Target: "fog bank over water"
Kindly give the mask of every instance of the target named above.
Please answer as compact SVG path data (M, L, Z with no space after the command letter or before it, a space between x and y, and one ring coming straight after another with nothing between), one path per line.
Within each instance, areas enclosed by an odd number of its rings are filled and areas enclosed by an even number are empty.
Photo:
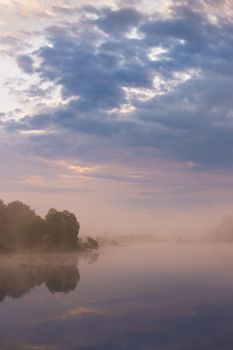
M55 207L59 210L67 209L76 214L80 221L81 227L80 236L99 236L104 232L108 232L114 235L147 234L154 235L165 239L172 238L182 235L195 239L203 238L207 235L211 234L219 225L224 216L233 214L233 205L227 203L220 205L216 199L213 203L206 206L187 206L187 208L174 206L169 208L132 209L114 205L108 206L106 202L96 201L94 197L91 205L85 194L59 193L52 193L49 197L44 193L16 193L12 192L7 194L3 193L0 197L7 201L11 201L19 198L27 203L41 215L44 216L50 207Z

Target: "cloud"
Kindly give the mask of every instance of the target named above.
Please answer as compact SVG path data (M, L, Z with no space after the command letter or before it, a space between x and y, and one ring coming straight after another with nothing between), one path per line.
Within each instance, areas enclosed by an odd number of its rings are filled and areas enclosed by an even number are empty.
M62 159L81 160L84 164L96 161L99 165L120 160L120 154L139 154L151 149L166 159L192 164L192 170L215 169L232 169L232 109L233 105L231 93L233 87L231 82L233 53L232 22L219 18L218 23L210 20L209 13L199 11L211 5L207 2L199 2L199 6L191 6L189 2L174 2L170 13L145 14L139 7L128 7L88 6L82 8L84 15L74 23L63 22L50 27L43 33L46 37L38 49L16 57L19 68L30 75L36 75L40 82L38 88L32 87L27 90L29 96L40 98L43 106L38 107L29 115L19 120L4 121L2 125L9 134L17 138L17 142L26 153L30 147L30 152L47 159ZM40 88L45 83L60 88L62 102L51 107L44 102L47 91Z
M132 8L127 8L123 7L118 10L112 10L111 8L107 8L102 12L100 17L96 21L96 23L100 29L102 29L105 33L117 35L125 33L131 29L131 28L136 27L139 25L140 21L143 17L141 13L140 13L136 10Z
M230 92L232 87L230 79L226 76L232 69L230 65L232 54L230 48L231 40L226 33L228 25L219 29L208 22L207 18L193 12L186 8L177 8L176 17L170 19L148 20L145 16L143 25L139 25L139 19L144 17L133 10L125 9L115 11L103 9L95 23L89 21L93 34L93 42L86 42L86 29L78 33L79 40L77 41L73 28L66 27L61 30L53 28L49 31L50 45L42 47L34 54L42 62L37 69L40 78L61 86L64 98L75 98L64 108L59 108L44 114L39 114L21 121L19 128L52 127L79 135L95 135L99 137L119 137L120 142L136 147L145 146L157 148L174 157L185 161L189 160L204 166L212 165L223 166L233 160L229 150L232 144L230 134L231 121L228 116L232 107ZM153 79L158 75L165 89L160 96L156 95L147 101L132 100L135 110L125 119L118 113L109 114L113 108L119 108L124 104L129 102L124 88L153 89ZM175 89L165 92L176 72L182 74L188 69L199 70L199 77L190 77ZM117 28L124 34L129 28L131 23L138 26L139 30L144 34L143 38L132 39L125 36L114 40ZM152 45L161 45L168 53L153 63L147 55ZM19 56L18 61L23 71L32 72L32 56ZM108 24L111 29L106 38L96 31L96 24L107 32ZM216 36L223 38L221 43L216 42ZM55 139L50 137L51 144L56 145ZM57 153L62 148L57 144ZM48 136L40 137L44 140Z
M17 58L17 63L19 68L23 70L22 71L28 74L32 74L34 70L33 67L33 59L28 55L19 55Z

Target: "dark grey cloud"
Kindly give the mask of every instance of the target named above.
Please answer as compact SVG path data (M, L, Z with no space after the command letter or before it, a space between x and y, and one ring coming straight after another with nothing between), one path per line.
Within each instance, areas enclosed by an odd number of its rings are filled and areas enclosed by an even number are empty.
M32 136L26 140L31 143L35 152L48 153L52 157L67 155L74 156L86 151L87 143L82 147L81 142L82 138L95 140L94 148L98 149L98 142L104 140L106 147L105 153L111 154L111 148L113 144L121 149L146 147L157 149L166 156L183 161L191 161L201 167L211 167L224 168L233 166L233 130L232 67L233 49L233 24L222 19L216 25L210 22L206 13L195 10L184 2L182 6L173 6L173 15L169 17L158 15L148 16L132 8L122 8L115 10L106 7L102 8L89 7L82 10L94 13L97 19L85 17L76 24L48 28L46 35L49 43L30 55L22 55L17 58L18 63L22 70L28 73L34 72L33 63L34 57L40 63L35 70L41 81L50 82L61 87L63 99L73 99L62 107L51 108L16 122L10 122L5 125L9 132L34 129L52 129L54 134ZM138 89L157 90L153 85L155 77L161 80L160 92L145 100L128 96L126 89ZM135 110L127 114L121 113L121 107L130 103ZM149 55L152 49L163 49L163 53L152 60ZM137 29L138 36L129 36L132 27ZM34 94L40 95L40 88L32 90ZM105 157L102 147L99 157ZM41 98L45 97L41 89Z
M31 56L27 55L20 55L17 57L17 61L18 67L22 69L25 73L29 74L33 73L34 70L33 65L33 60Z
M124 33L125 33L134 27L137 27L143 17L141 13L140 13L136 10L132 8L122 8L118 10L113 10L110 8L106 8L101 14L100 18L96 21L96 23L100 29L102 29L105 33L110 34L118 35Z

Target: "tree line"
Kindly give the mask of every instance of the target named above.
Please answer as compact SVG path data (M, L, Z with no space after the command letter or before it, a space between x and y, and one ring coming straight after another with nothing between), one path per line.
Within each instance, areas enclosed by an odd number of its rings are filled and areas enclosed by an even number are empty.
M59 211L53 208L49 210L44 219L28 206L20 201L15 201L8 203L0 200L0 252L17 252L22 250L37 251L75 251L96 248L98 248L98 242L89 237L84 243L79 237L80 225L75 215L67 210Z

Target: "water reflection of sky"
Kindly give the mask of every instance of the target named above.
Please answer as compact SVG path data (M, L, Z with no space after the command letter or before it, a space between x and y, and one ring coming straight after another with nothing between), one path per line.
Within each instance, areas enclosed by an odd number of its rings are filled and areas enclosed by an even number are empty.
M44 258L39 261L26 259L2 261L0 269L0 291L2 299L0 306L0 349L39 350L87 349L110 350L115 349L152 350L190 350L194 349L207 350L229 350L233 348L233 247L221 245L163 245L110 248L101 252L99 256L69 257L54 259ZM7 285L7 296L2 296Z

